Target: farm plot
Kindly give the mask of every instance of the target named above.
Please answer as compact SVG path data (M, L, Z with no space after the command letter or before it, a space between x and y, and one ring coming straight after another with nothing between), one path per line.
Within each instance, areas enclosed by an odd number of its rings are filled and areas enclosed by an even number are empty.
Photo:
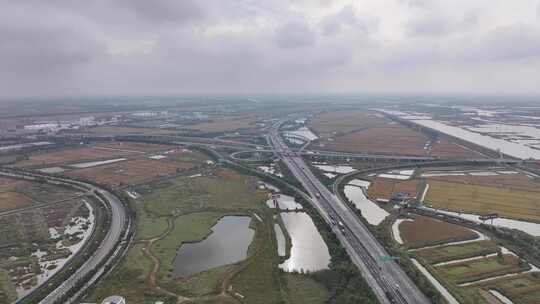
M479 286L487 290L496 290L511 300L515 303L532 304L540 303L540 272L532 272L529 273L518 275L509 279L499 279L480 284Z
M148 135L165 135L176 134L180 132L175 131L156 128L140 128L130 127L100 126L98 127L90 128L84 131L92 134L115 135L137 135L141 134Z
M483 186L427 179L427 183L429 187L424 201L437 208L473 213L498 213L499 215L511 218L538 221L540 220L540 200L538 196L538 192L517 190L507 188Z
M504 255L490 257L482 259L467 261L453 264L438 266L434 267L439 275L446 280L457 284L461 284L506 274L521 272L530 269L529 264L520 260L519 258L511 254L502 254Z
M27 181L5 178L0 178L0 211L10 210L29 206L38 203L51 203L71 198L79 194L71 189L60 186L43 183L36 183Z
M418 180L403 180L393 179L381 177L370 178L371 183L368 189L368 197L374 199L390 199L399 192L403 192L408 193L411 197L416 197L419 189L419 185L420 185Z
M408 248L418 248L430 245L437 244L474 239L479 236L473 231L469 229L425 216L416 216L414 221L404 221L400 223L399 228L401 237Z
M318 147L334 151L357 153L390 154L408 155L415 156L423 156L427 155L426 145L428 144L428 137L422 134L397 124L393 123L378 127L370 128L365 130L357 131L330 139L322 140Z
M444 138L436 140L433 144L430 151L430 155L434 156L443 157L466 158L479 158L483 156L483 155L479 153L465 147L452 142Z
M86 147L69 148L41 153L31 154L27 160L23 160L16 163L16 167L25 167L48 166L71 163L72 162L76 162L96 160L103 160L132 154L132 152L126 151L107 149L96 149L90 146L84 146Z
M33 200L22 194L15 192L0 192L0 211L4 211L23 207L30 205L33 201Z
M434 264L444 262L455 260L463 259L497 253L501 250L494 241L488 240L483 240L481 241L447 246L443 246L432 248L422 249L414 252L414 254L423 259L430 264Z
M95 181L101 183L116 186L129 185L133 185L149 181L155 178L169 176L181 171L193 168L194 164L186 162L173 162L158 160L140 159L136 159L103 166L74 170L65 174L69 176L82 178Z
M235 130L257 128L256 122L260 119L255 116L248 116L246 117L228 117L212 120L214 121L200 123L191 125L184 126L187 128L196 130L207 133L234 131Z
M328 137L332 137L337 134L343 134L363 129L383 126L390 121L378 114L362 111L354 111L342 111L326 112L317 116L310 121L310 126L319 136L324 138Z
M430 180L434 180L458 183L473 185L487 186L508 189L525 191L540 192L540 180L519 172L510 170L503 168L491 168L486 170L471 170L437 171L437 173L429 177ZM450 173L445 176L444 172Z
M123 142L113 141L115 142L98 143L93 146L94 148L100 150L98 151L110 150L123 152L140 153L146 153L164 151L174 149L174 146L165 145L159 144L139 143L133 142Z

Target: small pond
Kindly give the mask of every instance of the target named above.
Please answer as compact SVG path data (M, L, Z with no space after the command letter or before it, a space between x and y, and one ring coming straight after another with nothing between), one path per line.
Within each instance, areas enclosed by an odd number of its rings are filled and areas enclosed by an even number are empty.
M191 275L208 269L241 261L247 257L247 251L254 235L254 230L248 227L252 217L244 216L225 216L218 221L212 228L212 233L205 239L196 243L188 243L182 244L178 251L173 263L173 277L186 277Z

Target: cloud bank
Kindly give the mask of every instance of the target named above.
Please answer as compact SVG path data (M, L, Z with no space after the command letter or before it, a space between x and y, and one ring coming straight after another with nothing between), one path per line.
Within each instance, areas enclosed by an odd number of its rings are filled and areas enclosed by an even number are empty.
M302 93L416 93L540 94L540 3L536 0L509 1L501 0L380 0L376 1L274 0L261 1L245 0L220 1L200 0L117 0L69 1L1 0L0 27L0 96L50 96L112 94L135 95L141 94Z

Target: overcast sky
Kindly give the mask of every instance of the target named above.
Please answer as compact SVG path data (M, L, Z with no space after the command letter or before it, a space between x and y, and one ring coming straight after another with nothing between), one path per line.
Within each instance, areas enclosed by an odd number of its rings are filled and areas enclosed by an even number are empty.
M0 96L61 96L111 94L137 95L142 94L231 93L441 93L540 94L540 0L361 0L353 1L327 0L89 0L85 1L37 0L0 0Z

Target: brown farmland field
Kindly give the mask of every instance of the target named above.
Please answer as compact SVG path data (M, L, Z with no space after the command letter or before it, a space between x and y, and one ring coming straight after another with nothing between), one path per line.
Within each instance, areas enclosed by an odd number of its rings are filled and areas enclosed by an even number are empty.
M28 160L24 160L17 163L16 166L21 167L43 166L47 165L62 164L91 160L97 160L106 159L133 154L130 152L116 150L98 149L91 147L79 147L77 148L71 148L60 150L36 154L32 154Z
M473 151L467 148L452 142L448 140L443 138L444 139L440 139L433 143L430 153L430 155L434 156L443 157L468 158L481 158L482 154Z
M375 127L380 127L385 125L390 121L373 113L362 111L352 110L354 111L344 111L326 112L319 115L310 121L310 127L321 137L331 137L335 134L343 134L363 129Z
M431 244L444 243L453 241L457 241L473 239L477 237L477 234L471 230L457 225L448 223L443 221L423 216L416 216L414 221L405 221L400 224L399 227L401 237L406 245L411 248L417 248L426 246Z
M141 143L133 142L120 142L116 141L114 142L99 143L94 146L95 149L101 150L105 150L109 149L114 150L123 150L127 152L142 153L146 153L164 151L171 150L177 147L174 146L158 144Z
M374 199L390 199L394 195L400 192L405 192L412 196L416 196L418 191L419 184L419 180L400 180L381 177L376 177L371 179L371 184L368 188L368 197Z
M121 185L133 185L147 181L160 176L165 176L174 174L177 169L182 170L193 168L194 164L185 162L173 162L160 160L138 159L136 160L125 161L113 164L75 170L67 173L68 176L78 177L95 181L99 183L118 186Z
M4 211L12 209L19 208L26 206L32 203L33 202L31 199L24 195L16 192L0 192L0 211Z
M326 139L321 141L325 149L336 151L356 153L393 154L420 156L425 156L427 151L424 147L428 141L428 138L422 134L394 123L379 127L370 128L366 130L358 131L339 136L332 140Z
M449 176L442 176L430 177L428 179L473 185L488 186L500 188L506 188L515 190L532 191L540 192L540 179L532 178L524 174L518 173L520 174L501 174L490 176L477 176L471 175ZM481 170L484 171L498 171L492 168L492 170ZM498 169L499 171L503 171L507 169Z
M86 131L87 133L108 135L111 134L120 134L124 135L133 134L160 135L165 135L178 133L180 132L175 131L156 128L144 128L126 127L104 126L97 127L91 128Z
M246 117L229 117L222 119L217 119L213 121L207 122L192 125L188 125L184 128L187 128L211 133L214 132L223 132L244 129L256 128L258 126L254 123L260 119L256 116L248 116Z
M429 186L425 200L425 202L431 204L433 207L479 214L496 213L502 216L513 218L540 221L540 200L538 192L516 190L508 188L482 186L434 180L427 180Z

